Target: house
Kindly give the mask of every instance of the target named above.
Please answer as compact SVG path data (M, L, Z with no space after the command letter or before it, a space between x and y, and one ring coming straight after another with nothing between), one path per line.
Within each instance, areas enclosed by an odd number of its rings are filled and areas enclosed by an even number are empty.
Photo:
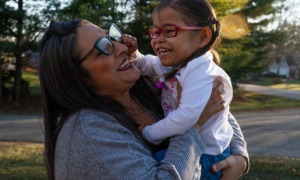
M268 72L276 73L277 74L287 78L299 79L299 71L300 65L299 63L300 59L297 59L296 57L291 60L287 60L286 56L283 56L273 61L272 62L269 66L268 68Z
M23 53L22 54L22 60L23 66L30 67L36 69L39 57L39 53L38 52L34 52L30 50ZM5 54L0 56L0 64L2 64L0 68L1 68L4 70L14 71L16 68L15 69L16 60L15 56L12 54Z
M2 70L14 71L15 69L15 65L16 61L15 57L11 54L4 54L6 55L1 55L0 58L1 63L0 61L1 66L0 68L4 69Z
M279 61L278 66L278 73L279 75L283 75L287 78L289 78L290 74L290 68L286 59L285 56L282 56Z
M278 64L276 60L272 61L272 62L269 66L268 71L271 72L278 74L278 68L279 70Z

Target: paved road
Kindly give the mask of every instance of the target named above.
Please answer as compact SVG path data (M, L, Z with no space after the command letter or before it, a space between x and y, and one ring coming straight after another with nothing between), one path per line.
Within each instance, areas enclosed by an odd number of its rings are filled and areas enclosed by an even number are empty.
M292 109L290 110L284 110L264 112L252 112L234 113L234 115L238 121L240 125L243 132L245 138L248 144L248 150L250 154L263 155L277 155L282 156L295 157L300 158L300 109Z
M0 115L0 141L18 141L39 142L43 142L43 129L42 120L40 120L39 116L35 115L25 116L27 115Z

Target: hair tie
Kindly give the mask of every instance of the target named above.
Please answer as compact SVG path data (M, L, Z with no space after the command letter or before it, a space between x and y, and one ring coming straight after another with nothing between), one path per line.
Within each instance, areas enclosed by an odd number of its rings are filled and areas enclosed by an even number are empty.
M219 21L216 19L214 19L213 22L213 24L216 24L216 31L215 32L217 38L220 34L221 25Z
M219 21L217 19L213 19L212 24L219 24Z

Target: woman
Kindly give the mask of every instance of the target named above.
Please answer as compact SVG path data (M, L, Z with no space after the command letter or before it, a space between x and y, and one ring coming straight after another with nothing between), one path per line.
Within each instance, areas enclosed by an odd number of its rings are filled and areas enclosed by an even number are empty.
M200 125L195 126L184 133L173 137L158 146L154 147L143 140L138 128L154 122L163 116L159 102L140 75L139 70L128 61L128 47L120 42L115 33L118 29L113 26L107 31L87 21L81 20L72 20L67 22L51 22L41 41L39 72L44 110L45 136L45 150L49 179L161 179L199 179L200 173L199 158L203 152L204 142L196 135ZM213 167L217 170L224 169L223 174L236 178L246 170L248 156L241 132L235 120L231 118L232 125L235 130L235 135L231 143L233 155ZM210 109L219 102L218 98L210 101L205 114L201 116L198 124L204 123L209 116L221 110L223 105ZM153 153L167 145L168 149L164 159L158 163L152 156Z

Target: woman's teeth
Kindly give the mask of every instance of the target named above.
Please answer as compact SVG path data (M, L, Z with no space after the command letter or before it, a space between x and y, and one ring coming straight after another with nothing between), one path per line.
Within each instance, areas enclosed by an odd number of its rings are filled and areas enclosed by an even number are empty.
M128 69L132 68L132 63L127 60L125 61L121 64L117 70L118 71L124 71Z

